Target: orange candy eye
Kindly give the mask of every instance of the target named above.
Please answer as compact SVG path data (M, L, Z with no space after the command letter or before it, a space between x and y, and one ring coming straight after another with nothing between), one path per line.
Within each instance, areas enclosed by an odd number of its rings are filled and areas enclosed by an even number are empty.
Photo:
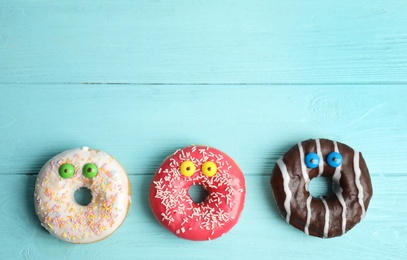
M193 175L196 169L196 168L192 161L184 161L180 166L180 170L181 174L187 177L189 177Z
M217 172L217 167L215 163L211 161L206 161L202 166L202 173L208 177L210 177L214 176Z

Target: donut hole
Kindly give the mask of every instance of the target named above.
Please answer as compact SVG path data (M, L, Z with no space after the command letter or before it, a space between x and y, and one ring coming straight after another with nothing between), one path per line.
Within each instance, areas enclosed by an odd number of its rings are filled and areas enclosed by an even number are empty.
M333 183L331 178L323 177L316 177L318 178L313 178L310 182L309 187L309 191L311 195L315 198L318 198L322 196L325 197L330 197L334 195L334 190Z
M195 184L190 187L188 191L189 196L190 196L194 203L198 204L204 202L206 199L208 195L208 191L202 186L198 184Z
M92 197L91 190L85 187L82 187L75 191L74 196L75 200L79 205L86 206L92 201Z

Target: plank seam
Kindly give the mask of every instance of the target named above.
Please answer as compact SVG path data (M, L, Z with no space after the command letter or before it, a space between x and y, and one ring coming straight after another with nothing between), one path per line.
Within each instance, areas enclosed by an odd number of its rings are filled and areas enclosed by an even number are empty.
M34 83L20 82L0 82L0 85L115 85L119 86L123 85L148 86L210 86L217 86L221 85L226 86L334 86L338 85L353 86L358 86L371 85L375 86L386 85L392 85L396 86L403 85L407 85L407 81L393 82L370 82L325 82L313 83L309 82L297 83L282 82L268 83L257 83L243 82L241 83L237 82L227 83L217 82L213 83L195 82L177 82L173 83L157 82L131 83L133 82L38 82Z

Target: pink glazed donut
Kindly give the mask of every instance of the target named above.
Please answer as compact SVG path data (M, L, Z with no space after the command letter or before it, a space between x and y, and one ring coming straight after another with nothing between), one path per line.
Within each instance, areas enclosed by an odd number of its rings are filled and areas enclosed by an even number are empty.
M155 217L160 224L177 236L184 239L199 241L216 239L229 231L238 221L244 206L246 190L244 177L240 169L233 159L224 153L216 149L204 146L190 146L179 150L165 159L155 174L150 185L149 196L150 206ZM209 194L202 203L195 203L189 195L188 190L193 185L201 185Z

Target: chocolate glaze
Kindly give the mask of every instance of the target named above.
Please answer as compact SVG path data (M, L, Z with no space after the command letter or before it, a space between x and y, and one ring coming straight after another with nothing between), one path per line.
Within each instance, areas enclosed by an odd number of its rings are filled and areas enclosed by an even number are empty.
M368 169L362 154L354 150L345 144L325 139L311 139L302 142L294 146L285 153L280 159L281 161L275 165L271 179L271 184L275 200L282 216L286 219L288 223L310 235L320 237L333 237L340 236L352 228L363 219L373 193L372 186ZM308 191L309 181L319 175L332 179L334 195L327 197L316 198L312 197ZM322 163L324 167L311 169L303 166L300 158L301 148L304 156L311 152L320 153L320 164ZM326 159L327 155L335 150L342 155L343 159L341 166L337 169L332 167L327 164ZM285 165L287 170L286 175L282 172L281 165ZM288 186L284 187L284 178L287 178ZM307 207L307 199L311 196L309 207ZM288 193L291 193L291 198L285 194L289 187ZM320 144L320 150L318 151L317 147L318 140ZM360 168L360 175L357 174ZM334 177L336 169L338 171ZM302 172L305 168L305 174ZM343 199L341 204L341 195Z

